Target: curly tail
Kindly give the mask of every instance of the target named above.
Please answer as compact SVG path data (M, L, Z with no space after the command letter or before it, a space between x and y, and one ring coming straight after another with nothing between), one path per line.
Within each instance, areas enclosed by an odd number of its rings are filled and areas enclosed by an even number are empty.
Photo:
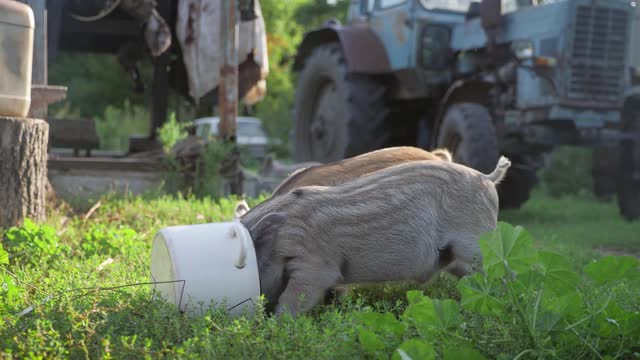
M501 156L494 171L490 174L486 175L488 179L496 185L502 181L506 175L508 169L510 168L511 164L510 160L504 156Z

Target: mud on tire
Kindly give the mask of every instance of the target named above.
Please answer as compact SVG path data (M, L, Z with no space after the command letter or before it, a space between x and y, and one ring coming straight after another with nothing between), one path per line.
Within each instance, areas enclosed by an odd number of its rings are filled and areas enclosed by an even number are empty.
M521 207L530 197L531 190L538 182L538 177L536 172L537 168L525 160L517 156L506 155L512 160L512 165L503 181L497 187L500 199L500 209L507 209L512 208L516 209Z
M389 112L385 97L387 88L377 80L367 76L349 74L345 58L339 43L330 43L317 47L305 60L304 67L299 75L294 106L293 152L295 161L313 161L328 162L342 159L385 147L389 143L390 133L386 122Z
M454 161L465 165L487 174L494 170L499 156L498 142L495 127L491 116L486 107L473 103L459 103L453 105L447 110L438 134L437 147L447 147L453 154ZM505 179L497 187L501 208L518 208L529 199L530 191L538 181L535 170L529 169L516 156L510 156L513 165L509 170Z
M497 138L494 124L490 114L484 106L472 103L460 103L450 106L444 117L438 133L437 142L437 147L444 147L452 151L454 161L473 168L487 174L493 171L497 163L499 156Z

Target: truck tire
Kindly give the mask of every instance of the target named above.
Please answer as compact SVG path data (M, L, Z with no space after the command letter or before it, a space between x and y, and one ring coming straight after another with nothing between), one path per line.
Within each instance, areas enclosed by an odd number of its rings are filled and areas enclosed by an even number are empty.
M473 103L459 103L451 106L446 113L438 133L437 147L446 147L452 152L454 161L473 168L487 174L494 170L499 156L498 142L495 128L490 113L484 106ZM518 208L528 200L532 188L537 182L536 172L523 164L519 166L519 159L516 157L510 158L513 164L509 170L505 179L497 187L500 203L500 208Z
M468 166L487 174L493 171L497 163L499 155L496 131L490 113L484 106L473 103L458 103L449 107L444 117L438 133L437 146L447 148L452 154L455 162Z
M530 197L531 190L539 182L535 168L525 160L517 156L506 155L510 158L512 165L509 169L505 178L498 186L498 189L501 209L516 209L521 207Z
M592 163L593 192L596 197L602 200L607 200L613 197L616 192L616 179L615 175L618 168L618 161L620 156L618 153L618 147L608 147L595 148L593 152Z
M390 132L386 123L389 111L385 98L386 87L371 77L361 75L349 74L343 51L339 43L330 43L317 47L305 60L305 64L299 75L293 113L293 157L297 162L308 161L331 162L386 147L390 138Z
M618 203L621 215L626 219L630 221L638 220L640 217L640 109L636 106L633 110L625 128L625 132L633 134L636 141L625 141L621 144L620 151L620 162L618 165L618 181L617 185Z

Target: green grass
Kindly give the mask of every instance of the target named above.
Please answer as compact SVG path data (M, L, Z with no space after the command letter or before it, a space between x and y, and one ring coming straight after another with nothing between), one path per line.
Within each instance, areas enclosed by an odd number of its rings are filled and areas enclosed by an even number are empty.
M625 221L618 212L617 204L613 201L602 202L588 195L575 196L566 196L558 198L548 197L538 193L519 210L503 211L500 215L500 220L524 226L531 232L539 243L546 246L570 248L580 251L590 251L594 249L611 250L626 252L633 255L640 254L640 221L632 222Z
M278 320L262 315L251 318L230 319L216 310L201 318L187 318L176 313L171 306L152 298L150 288L142 286L95 292L91 289L149 281L148 263L153 235L163 227L173 225L225 221L232 217L235 200L160 198L101 199L102 205L85 221L85 212L62 207L51 211L44 227L33 225L5 233L2 245L9 254L9 264L0 268L0 310L0 358L167 358L252 359L274 358L313 359L374 358L361 334L361 314L376 311L401 315L407 306L406 290L420 288L431 298L461 300L455 279L445 273L423 286L402 284L390 286L357 289L348 299L332 305L319 307L313 314L295 319L285 318ZM640 223L627 223L618 215L614 203L601 204L590 198L577 196L553 199L537 194L522 210L501 213L501 220L522 225L533 233L537 246L561 251L576 269L600 256L593 248L608 247L635 253L640 249ZM503 353L510 359L527 347L525 337L508 317L496 318L464 312L464 327L459 333L486 357L494 358ZM628 306L638 312L640 302L631 295ZM34 311L22 317L15 315L30 305L36 305ZM626 293L640 295L640 287L625 288ZM98 269L110 257L114 262ZM586 353L581 358L597 358L592 354ZM55 297L42 304L50 294Z

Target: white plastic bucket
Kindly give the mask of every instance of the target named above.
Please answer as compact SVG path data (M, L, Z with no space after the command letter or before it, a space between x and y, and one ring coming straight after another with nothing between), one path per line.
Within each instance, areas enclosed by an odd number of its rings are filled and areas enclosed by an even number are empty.
M34 33L34 17L32 9L26 4L16 1L0 0L0 116L17 117L27 117L31 102L31 92Z
M154 238L151 256L151 275L158 293L169 302L174 304L183 312L193 315L199 315L211 305L218 306L225 306L230 316L238 316L242 314L254 314L255 304L260 295L260 286L255 251L249 232L237 219L230 222L226 222L167 227L160 230Z

